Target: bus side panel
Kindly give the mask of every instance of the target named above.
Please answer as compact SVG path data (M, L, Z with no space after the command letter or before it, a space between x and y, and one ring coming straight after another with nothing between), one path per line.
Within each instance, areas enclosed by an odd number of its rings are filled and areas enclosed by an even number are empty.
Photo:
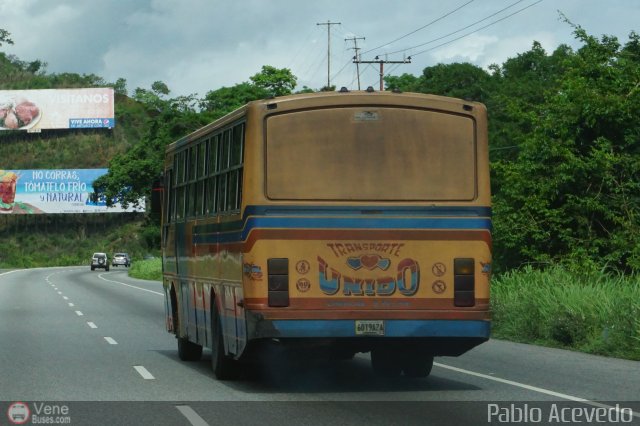
M221 302L218 307L221 317L227 353L237 355L241 354L246 343L246 325L244 317L242 279L242 260L241 245L236 243L230 243L221 245L220 261L221 283L220 290Z
M208 303L206 303L206 299L205 288L202 281L198 280L193 284L195 304L195 316L197 331L197 343L206 347L210 340L207 340L208 331L210 320L210 315L207 309Z

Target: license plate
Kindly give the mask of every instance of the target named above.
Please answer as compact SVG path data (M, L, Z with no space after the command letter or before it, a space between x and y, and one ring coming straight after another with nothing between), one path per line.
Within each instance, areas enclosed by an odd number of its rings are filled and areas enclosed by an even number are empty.
M383 320L355 320L355 335L374 335L383 336L385 333Z

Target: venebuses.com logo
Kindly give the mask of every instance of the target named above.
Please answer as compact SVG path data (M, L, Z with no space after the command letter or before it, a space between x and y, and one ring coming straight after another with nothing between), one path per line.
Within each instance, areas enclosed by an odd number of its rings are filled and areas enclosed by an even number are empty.
M29 407L26 403L22 402L14 402L8 407L7 414L9 421L13 424L19 425L24 424L29 421L31 413Z
M69 406L62 404L50 404L42 402L33 402L30 407L27 403L18 401L11 404L7 410L7 417L11 424L22 425L30 421L33 424L70 424L71 420Z

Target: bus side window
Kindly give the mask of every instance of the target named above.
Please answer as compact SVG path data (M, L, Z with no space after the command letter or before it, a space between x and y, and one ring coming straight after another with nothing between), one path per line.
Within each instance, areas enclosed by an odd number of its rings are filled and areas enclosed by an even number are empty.
M186 156L187 150L181 152L177 155L176 190L176 219L179 220L185 218L185 195L186 187L185 183L186 173Z
M220 144L220 133L212 137L208 142L208 149L207 158L208 160L207 175L208 176L205 189L206 193L206 213L209 215L215 215L217 211L217 180L216 175L219 169L219 152L221 147Z
M174 214L175 200L174 188L173 179L173 169L167 169L164 178L164 188L163 217L164 223L168 223L173 222L175 218Z
M213 137L210 141L209 160L209 167L208 174L212 175L219 171L219 161L220 135L218 134Z
M208 214L213 216L216 212L216 202L217 198L216 196L217 192L216 181L216 176L212 176L207 179L206 185L207 199L206 197L207 205L206 209Z
M232 129L227 129L222 133L222 137L220 141L221 147L220 151L219 166L217 180L217 198L218 196L217 205L217 211L222 212L229 211L227 203L229 187L228 176L228 170L230 162L231 152Z
M192 147L188 150L187 170L187 174L188 180L187 185L186 206L186 216L191 217L195 216L196 207L196 185L195 180L197 168L197 150Z
M225 211L225 204L227 188L227 174L222 173L217 177L218 195L217 212L221 212Z

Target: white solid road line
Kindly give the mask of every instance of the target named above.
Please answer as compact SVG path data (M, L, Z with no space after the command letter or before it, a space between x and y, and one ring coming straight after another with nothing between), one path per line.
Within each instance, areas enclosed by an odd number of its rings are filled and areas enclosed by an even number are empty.
M616 407L604 404L578 397L537 387L485 374L459 368L439 363L435 363L433 365L446 369L494 381L518 387L532 391L556 397L563 399L582 403L600 408L603 408L616 410ZM640 418L640 413L633 412L633 416Z
M145 379L148 380L152 380L156 378L143 366L133 366L136 371Z
M89 327L94 329L98 328L96 324L92 322L87 322L87 323Z
M113 280L107 279L102 276L104 274L99 274L98 277L102 280L108 282L116 283L125 286L133 288L139 290L155 294L164 297L163 293L131 285L117 281Z
M175 406L181 413L190 423L191 425L196 426L209 426L207 422L194 411L190 406L185 405Z
M118 343L113 338L109 337L104 337L104 338L109 344L113 345L117 345Z

